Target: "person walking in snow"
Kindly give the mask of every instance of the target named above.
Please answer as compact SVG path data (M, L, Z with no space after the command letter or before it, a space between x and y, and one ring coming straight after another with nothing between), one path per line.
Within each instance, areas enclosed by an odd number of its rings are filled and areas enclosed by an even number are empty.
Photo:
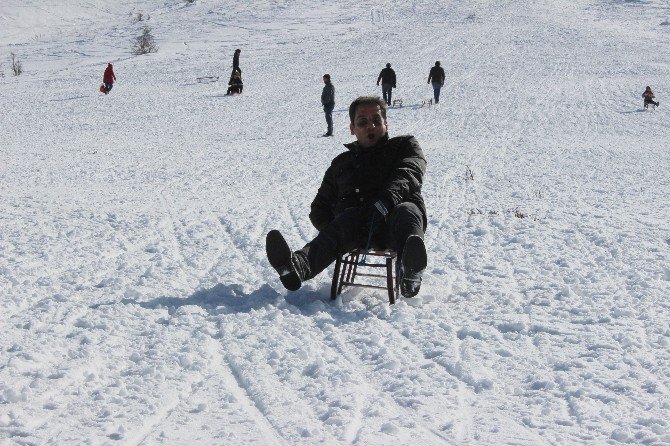
M239 66L239 59L241 51L240 49L236 49L234 53L233 60L233 69L231 75L236 72L238 72L241 76L242 72L242 71Z
M387 63L385 68L381 70L377 80L377 86L379 86L381 80L382 88L382 94L385 101L387 105L391 106L392 102L391 98L392 96L392 88L396 88L396 76L395 71L391 68L391 64Z
M436 61L434 66L431 68L428 79L428 84L432 83L434 91L434 101L436 104L439 103L440 92L441 88L444 84L445 78L445 74L444 69L440 65L440 61Z
M112 64L108 62L108 65L105 70L103 76L104 94L108 94L111 90L115 81L116 81L116 77L114 73Z
M656 101L654 101L655 97L654 93L653 92L650 87L651 86L647 86L642 96L644 99L644 109L648 108L649 104L652 104L657 107L659 106L660 102Z
M299 250L292 252L279 230L271 230L266 237L266 252L270 264L277 272L284 287L290 291L298 290L304 281L313 278L325 269L340 255L356 248L394 248L398 254L400 289L403 296L412 298L419 292L423 272L428 261L423 238L427 223L426 209L421 191L426 161L417 139L410 135L389 138L385 101L378 97L359 97L349 106L350 130L357 140L345 146L348 150L336 157L326 171L315 198L311 204L310 221L319 232L316 237Z
M335 89L331 81L331 78L329 74L324 74L323 77L324 86L322 91L321 100L322 105L324 110L327 127L327 132L322 136L326 137L333 136L333 123L332 114L334 109L335 103Z

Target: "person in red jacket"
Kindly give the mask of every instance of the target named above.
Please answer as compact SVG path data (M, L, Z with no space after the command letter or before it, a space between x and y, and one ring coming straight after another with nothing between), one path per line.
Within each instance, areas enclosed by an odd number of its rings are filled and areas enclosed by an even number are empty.
M104 93L107 94L112 90L113 84L116 79L116 77L114 73L112 64L108 62L108 65L104 72L103 79L104 89Z
M649 104L652 104L657 107L659 106L660 102L654 100L655 97L653 92L650 87L651 86L647 86L642 96L644 99L644 109L648 108Z

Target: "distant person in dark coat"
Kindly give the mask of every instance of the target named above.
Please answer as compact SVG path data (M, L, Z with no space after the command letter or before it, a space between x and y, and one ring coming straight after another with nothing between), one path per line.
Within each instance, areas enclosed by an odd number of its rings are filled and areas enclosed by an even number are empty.
M440 66L440 62L436 61L434 66L431 68L428 79L428 84L432 83L434 91L434 101L436 104L439 103L440 92L441 88L444 84L445 78L445 74L444 69Z
M327 124L327 132L322 136L326 137L333 136L333 125L332 114L334 109L335 103L335 88L331 82L331 78L329 74L324 74L323 76L324 86L322 91L321 100L323 107Z
M391 68L391 64L387 63L385 68L381 70L377 80L377 86L379 86L381 80L382 88L383 98L386 102L386 104L390 106L392 103L391 96L392 98L392 88L396 88L396 76L395 71Z
M239 67L239 59L241 51L240 49L236 49L234 53L233 60L233 73L237 71L241 76L242 71Z
M649 104L652 104L657 107L659 106L660 102L656 101L654 101L655 96L653 92L650 87L651 86L647 86L642 96L644 99L644 108L648 108Z
M105 70L103 75L104 93L107 94L112 90L113 84L116 80L116 77L114 73L112 64L108 62L108 65Z

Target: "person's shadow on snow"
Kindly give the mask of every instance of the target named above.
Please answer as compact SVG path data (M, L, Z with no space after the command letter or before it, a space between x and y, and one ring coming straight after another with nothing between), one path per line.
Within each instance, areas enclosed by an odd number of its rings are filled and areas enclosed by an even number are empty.
M136 305L144 309L153 310L167 310L171 316L179 309L186 306L198 306L212 315L239 313L248 313L268 305L273 306L288 306L306 316L310 316L320 312L327 312L337 321L342 323L355 321L373 316L369 311L353 311L344 309L334 301L330 299L330 284L324 284L317 288L304 287L300 290L283 295L278 292L267 283L251 293L245 293L242 286L237 284L228 285L224 284L218 284L212 288L199 290L187 297L161 296L146 301L139 298L124 298L119 301L101 303L90 305L91 309L119 304L128 305ZM386 304L383 299L379 302Z
M145 301L135 298L125 298L120 301L103 303L91 305L92 310L101 306L119 303L126 305L136 305L146 309L167 309L171 315L179 308L186 306L198 306L213 314L240 312L248 312L274 302L281 295L268 285L264 285L260 288L250 293L245 293L240 285L235 284L231 285L219 284L209 289L199 290L188 297L179 297L163 296Z
M643 108L638 108L640 109L625 111L621 111L618 113L624 114L628 114L644 112L648 111L647 109Z

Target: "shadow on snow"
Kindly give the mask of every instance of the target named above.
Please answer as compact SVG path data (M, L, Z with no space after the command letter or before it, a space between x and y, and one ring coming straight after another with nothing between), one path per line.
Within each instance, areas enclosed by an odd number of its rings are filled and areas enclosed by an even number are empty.
M119 301L100 303L91 305L90 309L97 309L102 306L110 306L120 303L124 305L135 305L148 310L167 310L170 315L174 314L179 308L187 306L196 306L201 308L211 315L239 313L248 313L267 306L281 308L292 307L304 316L312 316L320 312L328 313L342 324L375 316L367 304L365 309L359 308L343 308L341 298L337 300L330 300L330 284L324 284L317 289L304 288L298 291L282 295L267 284L249 293L245 293L242 286L237 284L228 285L224 284L218 284L210 289L199 290L187 297L160 296L149 300L143 301L136 298L124 298ZM386 296L382 296L379 300L378 305L387 306ZM356 292L351 298L359 301L360 295Z

